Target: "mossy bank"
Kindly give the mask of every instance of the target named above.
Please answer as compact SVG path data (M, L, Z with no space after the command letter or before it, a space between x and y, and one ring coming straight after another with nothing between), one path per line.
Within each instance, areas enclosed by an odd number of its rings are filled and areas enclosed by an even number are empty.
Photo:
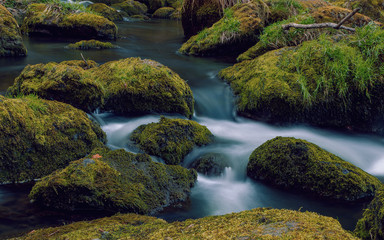
M64 167L70 162L86 155L94 148L103 144L105 140L105 135L98 125L92 122L84 112L66 104L54 101L49 101L40 99L35 96L29 96L25 97L12 99L0 97L0 147L1 151L0 160L0 182L15 182L32 180L46 175L57 169Z
M270 184L283 188L298 191L308 192L315 196L330 199L336 199L344 201L349 201L364 200L373 198L376 190L383 186L379 180L355 166L343 160L335 155L324 150L312 143L299 139L284 137L277 137L266 142L254 150L250 157L247 169L247 175L254 179L261 180Z
M301 212L289 210L284 210L261 208L219 216L212 216L199 219L168 223L164 220L151 217L132 214L120 214L109 218L105 218L87 222L79 222L70 224L60 227L37 230L17 239L33 240L42 239L113 239L304 239L332 239L336 240L343 239L347 240L358 239L347 231L343 230L338 221L332 218L323 216L310 212Z

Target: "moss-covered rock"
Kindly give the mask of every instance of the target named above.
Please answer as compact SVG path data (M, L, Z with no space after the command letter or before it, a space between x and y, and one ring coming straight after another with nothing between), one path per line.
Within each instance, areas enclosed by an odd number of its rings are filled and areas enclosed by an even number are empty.
M384 87L383 62L381 58L380 49L384 49L384 30L370 23L367 27L357 29L357 33L348 38L336 39L329 37L322 37L317 40L306 42L295 48L287 48L271 51L253 60L241 62L220 72L220 76L230 83L235 94L239 96L237 100L237 110L241 115L270 122L287 123L304 122L323 127L345 129L359 131L383 133L383 114L384 110L383 93Z
M201 125L196 122L190 120L174 119L169 119L162 116L159 123L152 123L140 126L132 133L131 138L142 150L149 154L161 157L165 162L167 164L178 164L183 161L183 158L196 146L201 146L212 142L213 136L211 132L206 127Z
M123 114L155 112L164 113L178 113L188 117L192 117L194 106L194 102L192 92L187 83L177 74L167 67L153 60L136 58L128 58L120 60L108 62L96 68L90 70L95 80L100 82L104 86L106 93L104 110Z
M251 178L264 181L282 188L308 192L324 198L335 199L346 201L352 201L369 199L373 197L376 190L382 186L382 183L376 178L353 165L311 143L304 140L286 137L277 137L266 142L254 150L250 157L247 167L247 175Z
M353 9L360 8L359 12L372 18L377 21L383 22L384 24L384 5L382 1L378 0L331 0L330 2L335 5L350 9Z
M132 0L128 0L121 3L113 4L112 7L125 12L126 13L130 16L135 15L140 15L145 14L148 10L147 6L144 4L140 2Z
M329 217L322 216L312 212L303 212L281 209L275 209L259 208L252 210L218 216L212 216L199 219L191 219L181 222L168 223L164 220L151 217L132 214L119 214L112 217L99 219L86 222L79 222L66 225L60 227L43 229L34 231L18 239L32 240L43 239L77 239L81 240L90 239L196 239L307 239L331 239L336 240L343 239L347 240L358 239L348 232L344 230L336 219Z
M26 56L27 51L23 43L19 27L15 19L12 15L4 6L0 4L0 57L19 56Z
M230 164L223 154L213 153L209 153L201 156L191 163L189 167L192 168L196 169L196 171L205 175L214 176L218 176L224 173L225 168L230 167Z
M363 217L358 221L354 234L364 240L379 239L384 239L384 189L382 188L376 191L375 197L369 205L367 209L364 210Z
M72 49L79 49L83 50L94 49L107 49L118 48L118 46L111 44L113 43L107 42L103 42L96 40L83 40L73 44L69 44L67 47L67 48Z
M0 156L0 182L12 182L32 180L49 174L55 170L66 166L69 162L84 156L92 151L92 149L102 144L105 140L105 135L98 125L92 122L83 111L77 109L67 104L51 101L43 100L33 96L11 99L0 96L0 148L2 153Z
M158 9L153 13L152 17L155 18L163 18L168 19L166 18L171 18L171 16L175 11L175 9L171 7L163 7Z
M150 14L153 14L157 9L168 6L172 6L169 4L168 5L169 0L137 0L141 3L145 4L147 6L149 15Z
M110 6L114 4L121 3L125 1L126 0L94 0L91 2L98 3L102 3L107 5Z
M98 13L102 16L110 20L111 21L121 21L123 20L123 16L115 9L110 7L103 3L95 3L90 5L86 8L89 9L91 11Z
M152 162L148 155L140 154L136 155L122 150L118 150L112 151L105 148L94 149L88 157L70 163L68 167L57 171L45 177L40 181L35 184L29 196L31 200L46 207L62 210L95 209L103 209L103 210L132 212L146 214L158 211L165 207L185 201L189 195L191 188L196 180L197 176L196 171L186 169L180 166L168 166L163 164Z
M55 37L72 37L90 39L88 38L107 39L116 39L117 32L117 28L115 24L107 19L101 16L85 12L69 11L62 11L62 6L53 4L30 4L28 8L27 13L22 26L22 30L26 33L32 35L36 34L47 35Z
M104 93L102 85L94 80L92 76L86 73L87 72L85 62L78 60L73 61L67 61L59 63L51 62L46 64L28 65L15 80L14 84L8 89L8 93L13 96L33 94L45 99L52 100L52 99L70 104L87 112L91 112L104 105ZM95 67L98 65L93 61L87 61L87 64L91 67Z

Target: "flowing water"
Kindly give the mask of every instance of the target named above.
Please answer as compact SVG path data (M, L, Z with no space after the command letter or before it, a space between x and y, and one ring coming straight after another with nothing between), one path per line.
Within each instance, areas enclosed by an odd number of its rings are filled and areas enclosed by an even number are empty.
M236 212L257 207L285 208L304 211L314 211L327 216L331 216L339 220L345 229L352 230L364 207L365 203L351 204L344 204L316 199L300 193L295 193L279 190L247 178L245 172L249 156L254 149L267 140L279 136L290 136L310 141L352 163L366 171L382 179L384 178L384 141L382 137L335 132L304 126L279 127L239 117L234 113L234 98L229 87L217 77L218 71L232 64L223 59L189 57L178 54L177 50L183 42L183 34L180 22L163 20L143 22L126 22L119 25L119 38L115 43L121 48L110 50L92 50L86 51L70 50L63 48L76 40L38 39L25 39L29 57L23 58L0 59L0 91L4 92L13 82L13 80L27 64L46 63L52 61L58 62L66 60L81 59L80 54L99 63L130 57L150 58L168 66L186 80L191 87L196 101L194 120L208 127L217 139L214 144L196 149L187 156L183 163L186 167L195 159L205 153L219 153L230 162L230 167L220 177L209 177L199 174L197 184L192 190L190 201L182 209L169 209L157 215L170 221ZM44 226L57 225L80 219L90 219L107 213L92 215L85 213L72 214L43 211L28 202L27 195L31 185L0 186L0 239ZM138 152L129 140L130 133L139 125L158 121L161 116L151 115L139 117L122 117L104 113L91 115L100 122L108 138L108 143L111 148L124 148L132 152Z

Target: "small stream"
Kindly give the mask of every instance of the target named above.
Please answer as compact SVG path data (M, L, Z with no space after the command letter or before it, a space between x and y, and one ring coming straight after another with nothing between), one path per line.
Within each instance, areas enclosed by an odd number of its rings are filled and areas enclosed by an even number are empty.
M77 40L39 39L24 39L28 52L28 58L0 58L0 92L4 92L12 84L14 79L27 64L46 63L52 61L58 62L66 60L81 59L80 52L88 59L94 60L99 63L130 57L150 58L168 66L186 80L191 87L196 101L194 120L207 127L216 137L215 143L205 147L197 148L186 157L183 164L187 166L196 158L206 153L219 153L230 162L231 167L226 169L222 176L216 177L198 176L198 181L192 192L190 200L182 209L168 209L157 216L170 221L236 212L257 207L285 208L304 211L314 211L327 216L331 216L339 220L345 229L352 230L367 203L345 204L321 200L299 193L295 193L279 190L247 178L245 172L249 156L254 149L266 141L277 136L289 136L308 140L354 164L379 178L384 179L384 137L336 132L305 126L278 127L236 116L234 109L234 98L228 85L217 77L217 73L222 69L231 65L226 59L198 58L181 55L177 52L183 41L181 22L165 20L153 20L145 22L126 22L118 25L120 38L114 43L122 47L118 49L81 51L64 49L66 45ZM60 213L41 210L30 204L27 198L31 185L0 186L0 238L5 238L45 226L57 225L81 219L90 219L112 213ZM149 115L138 117L124 117L103 113L93 115L100 123L108 138L108 143L111 148L123 148L132 152L138 152L129 139L130 134L138 125L159 121L160 115Z

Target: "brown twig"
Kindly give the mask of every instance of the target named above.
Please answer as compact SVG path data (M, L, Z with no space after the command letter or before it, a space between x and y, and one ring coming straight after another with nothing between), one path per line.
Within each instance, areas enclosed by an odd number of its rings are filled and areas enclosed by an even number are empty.
M82 58L86 65L89 70L90 67L82 54L83 53L80 53Z

